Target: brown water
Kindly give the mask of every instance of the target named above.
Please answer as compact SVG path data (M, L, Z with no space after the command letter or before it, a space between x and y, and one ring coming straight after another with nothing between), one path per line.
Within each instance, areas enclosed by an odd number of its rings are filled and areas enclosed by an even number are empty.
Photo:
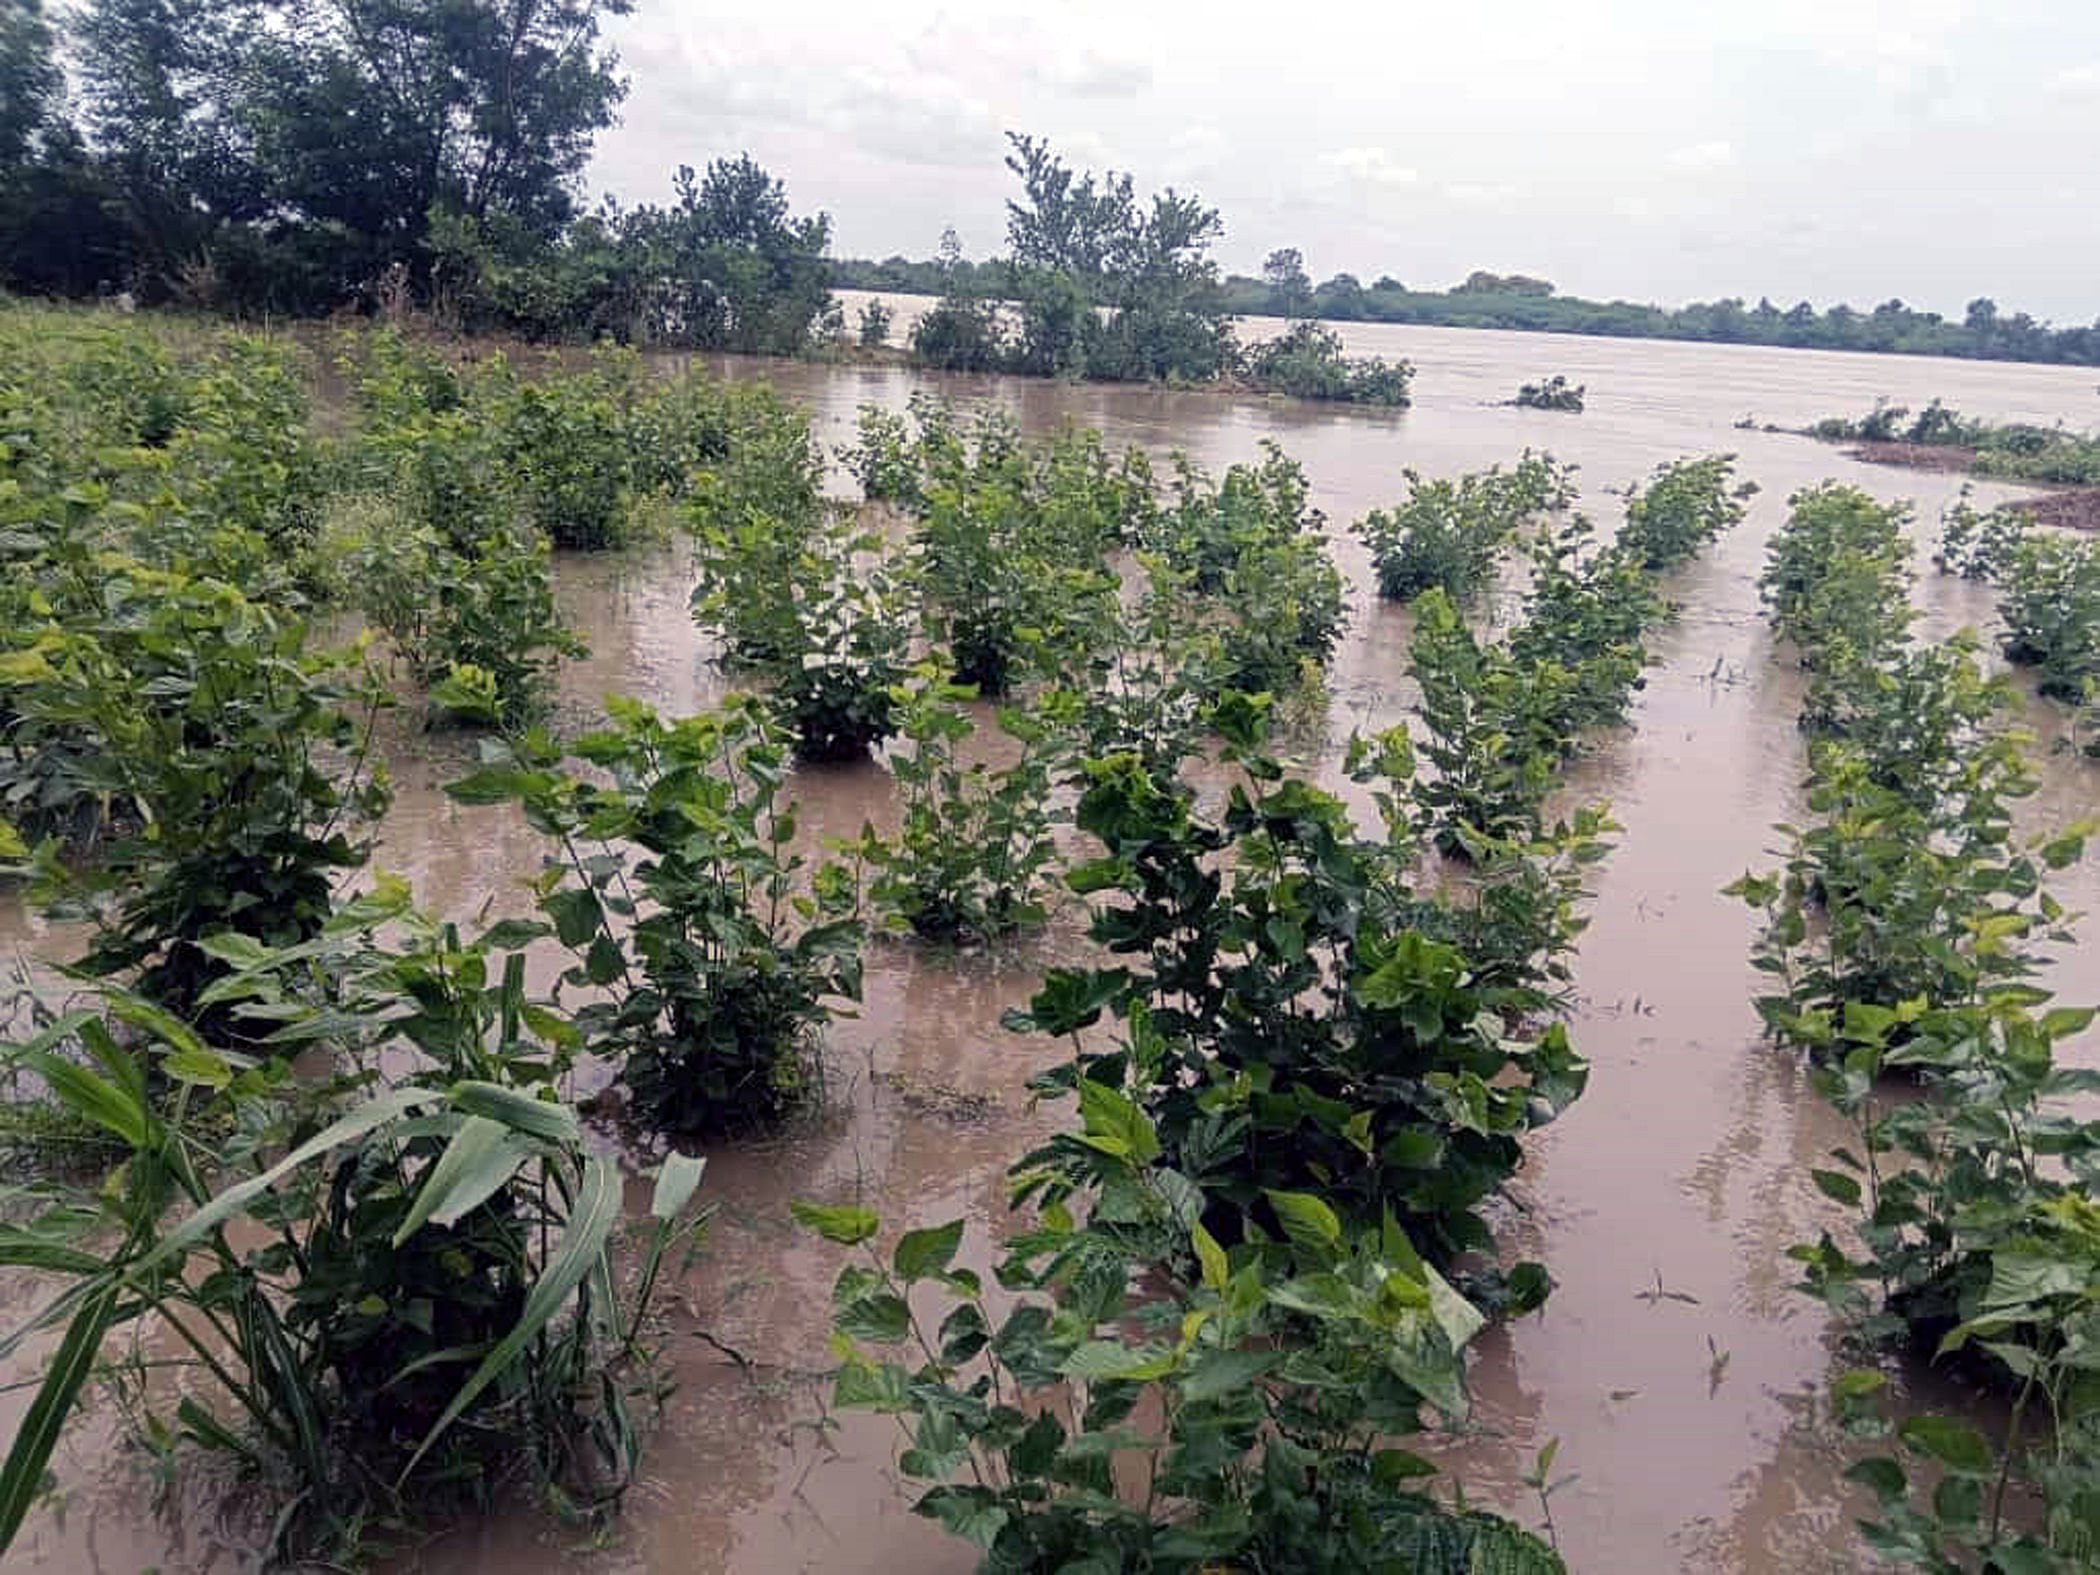
M1570 793L1609 799L1625 831L1596 881L1593 923L1581 946L1574 1034L1595 1065L1588 1096L1532 1146L1518 1234L1561 1282L1544 1314L1483 1338L1474 1367L1475 1428L1446 1451L1476 1497L1536 1521L1518 1476L1549 1438L1578 1479L1552 1501L1561 1544L1579 1572L1798 1572L1855 1568L1845 1449L1818 1399L1844 1361L1817 1307L1791 1290L1785 1246L1814 1235L1832 1215L1805 1175L1841 1136L1793 1061L1758 1042L1748 958L1756 918L1717 890L1767 855L1770 824L1799 811L1798 675L1774 661L1752 582L1788 493L1829 476L1916 502L1927 526L1958 490L1950 479L1864 467L1805 440L1730 430L1742 414L1791 425L1888 396L2004 418L2090 420L2094 390L2085 371L1426 329L1348 329L1351 350L1415 359L1419 403L1406 413L1351 413L1286 402L760 362L716 363L732 376L769 379L814 410L821 438L844 444L862 402L898 406L918 387L1007 403L1034 432L1077 420L1117 443L1184 447L1211 469L1254 457L1270 436L1306 465L1354 586L1355 626L1333 676L1325 760L1354 727L1393 721L1405 709L1405 615L1372 600L1364 555L1340 527L1400 495L1402 466L1444 475L1512 459L1528 444L1580 463L1585 508L1614 522L1620 489L1665 459L1728 448L1763 489L1746 524L1669 587L1683 613L1665 632L1633 729L1607 737L1571 772ZM969 1214L978 1263L1003 1217L1003 1168L1057 1112L1028 1113L1020 1084L1052 1052L999 1030L999 1011L1027 995L1044 961L1078 951L1080 915L1066 912L1041 941L1001 959L936 957L889 945L872 957L864 1014L835 1031L825 1112L783 1139L715 1152L705 1190L721 1208L706 1258L677 1286L670 1354L680 1385L626 1513L599 1546L517 1505L417 1549L402 1567L435 1571L966 1572L968 1552L907 1512L889 1423L855 1418L821 1443L815 1434L835 1252L792 1231L785 1208L794 1197L866 1198L896 1227ZM564 680L567 708L585 712L615 688L679 712L707 705L724 687L684 609L690 577L676 550L620 561L564 562L560 590L594 650ZM59 1458L65 1513L38 1513L9 1567L92 1572L241 1568L199 1491L168 1518L148 1510L140 1467L91 1426ZM539 844L507 809L455 807L438 790L466 754L443 742L404 744L377 861L411 876L424 903L453 915L522 909L515 885L537 865ZM888 776L876 765L801 773L796 788L816 832L847 834L893 813ZM1590 385L1590 411L1579 417L1489 407L1524 381L1556 370ZM1917 591L1934 632L1989 619L1988 595L1928 577ZM2054 820L2084 812L2099 768L2057 753L2038 807ZM2100 969L2081 951L2062 959L2057 982L2071 999L2100 1000ZM0 946L56 950L61 941L6 911ZM2100 869L2067 878L2071 906L2100 907ZM0 1288L0 1312L17 1315L28 1287ZM9 1427L27 1400L0 1394Z

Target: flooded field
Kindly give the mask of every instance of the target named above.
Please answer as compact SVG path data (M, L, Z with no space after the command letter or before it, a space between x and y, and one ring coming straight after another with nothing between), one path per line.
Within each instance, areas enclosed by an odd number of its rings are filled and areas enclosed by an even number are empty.
M826 444L848 443L861 404L901 407L916 389L1009 405L1031 433L1075 423L1221 471L1273 438L1306 467L1351 585L1352 628L1332 671L1321 766L1333 782L1349 734L1405 714L1407 613L1377 602L1350 521L1399 498L1404 467L1443 476L1512 460L1528 445L1579 465L1583 508L1611 522L1620 490L1668 459L1729 449L1760 490L1746 523L1665 587L1678 606L1629 729L1601 737L1565 782L1569 802L1605 799L1624 829L1596 878L1570 1029L1594 1068L1586 1097L1530 1146L1516 1241L1560 1282L1544 1313L1490 1333L1475 1347L1473 1430L1438 1447L1475 1493L1530 1524L1538 1517L1521 1475L1549 1439L1575 1480L1551 1504L1561 1548L1576 1571L1812 1572L1856 1567L1845 1445L1821 1397L1844 1358L1819 1307L1791 1290L1787 1245L1814 1236L1835 1213L1807 1177L1842 1133L1795 1060L1760 1041L1748 958L1758 918L1719 888L1769 857L1770 825L1800 811L1799 673L1774 655L1753 582L1789 493L1828 477L1914 503L1925 539L1960 481L1865 466L1806 440L1732 429L1742 416L1792 426L1889 397L1919 406L1936 395L1973 416L2088 424L2096 403L2089 371L1462 331L1349 326L1348 349L1416 361L1416 406L1379 415L1209 394L924 376L903 371L755 361L719 363L727 376L767 380L812 409ZM873 949L862 1016L832 1034L824 1110L786 1136L711 1152L706 1191L720 1209L704 1255L677 1288L667 1355L678 1386L623 1517L597 1543L519 1504L401 1554L397 1569L438 1572L965 1572L971 1552L910 1512L893 1468L896 1431L872 1417L819 1433L836 1251L790 1226L790 1200L861 1198L896 1226L967 1215L981 1224L965 1251L982 1268L1004 1217L1004 1168L1060 1112L1030 1112L1022 1083L1054 1050L997 1027L1050 962L1084 951L1076 910L1035 941L998 954L952 957L887 943ZM679 548L560 565L558 591L593 653L564 673L564 714L584 715L615 690L679 714L709 705L727 685L686 611L692 571ZM195 1484L157 1514L146 1464L87 1426L60 1448L61 1501L26 1528L9 1567L59 1573L240 1569L240 1532L216 1526ZM459 918L519 907L541 843L509 808L461 808L440 791L472 753L458 740L403 737L375 864L408 876L425 906ZM807 835L847 835L895 813L889 775L868 764L797 771ZM2051 747L2060 723L2037 705L2044 788L2031 803L2038 826L2087 812L2100 767ZM1990 621L1991 594L1924 571L1916 591L1928 633ZM1590 388L1585 415L1494 409L1523 382L1556 371ZM2060 958L2052 982L2070 1002L2100 1000L2100 965L2081 951ZM0 911L0 944L31 957L63 948L15 907ZM2100 865L2087 864L2061 886L2071 908L2100 908ZM39 1349L18 1352L5 1382L33 1374ZM28 1398L19 1387L0 1396L10 1430ZM20 1283L0 1290L10 1311L30 1298Z

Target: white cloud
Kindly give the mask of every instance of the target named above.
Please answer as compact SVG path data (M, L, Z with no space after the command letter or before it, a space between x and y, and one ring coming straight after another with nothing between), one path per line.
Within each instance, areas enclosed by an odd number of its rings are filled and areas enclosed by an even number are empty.
M1149 62L1134 56L1116 54L1088 44L1075 52L1059 50L1037 65L1034 73L1043 84L1081 97L1129 97L1141 92L1151 84L1154 72Z
M1726 140L1708 140L1678 148L1668 155L1667 162L1674 168L1696 171L1707 171L1734 165L1737 161L1734 145Z
M1517 201L1519 194L1514 186L1504 183L1459 182L1444 187L1444 195L1452 201L1467 207L1490 209L1507 207Z
M1382 185L1412 185L1418 181L1420 173L1414 168L1403 164L1386 148L1374 146L1358 146L1334 150L1321 155L1321 163L1328 168L1355 180Z

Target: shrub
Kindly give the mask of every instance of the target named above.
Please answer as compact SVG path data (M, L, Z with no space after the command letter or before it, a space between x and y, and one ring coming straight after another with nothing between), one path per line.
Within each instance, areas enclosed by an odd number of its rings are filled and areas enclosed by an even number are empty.
M1260 466L1234 466L1216 483L1180 457L1173 501L1149 528L1154 583L1163 595L1185 599L1187 621L1213 636L1204 672L1191 678L1199 689L1284 692L1298 686L1307 672L1322 669L1339 643L1347 618L1343 581L1326 544L1323 516L1311 508L1304 470L1266 439Z
M465 803L521 802L531 823L553 841L538 903L548 922L532 931L552 935L579 958L564 983L603 994L574 1015L595 1052L616 1056L637 1109L662 1131L689 1134L769 1123L805 1102L815 1073L814 1038L829 1016L828 999L859 999L863 935L853 874L836 863L813 870L791 849L796 811L784 794L788 748L762 701L735 698L721 713L666 723L637 701L612 700L609 725L574 742L572 753L594 769L589 779L564 772L561 749L539 735L487 747L487 763L447 791Z
M2092 541L2055 534L2034 533L2013 544L2001 573L1999 611L2005 626L2004 652L2011 661L2034 668L2041 693L2076 702L2084 697L2088 683L2100 675L2100 550Z
M1488 581L1503 546L1527 520L1544 511L1563 508L1572 500L1572 467L1559 467L1549 455L1534 456L1528 450L1513 472L1505 474L1499 467L1451 480L1426 480L1412 470L1403 472L1410 488L1407 500L1390 511L1374 511L1351 528L1369 547L1382 598L1406 601L1438 586L1455 598L1467 597Z
M1519 407L1579 414L1585 409L1585 385L1571 385L1563 375L1554 374L1538 384L1527 383L1521 386L1512 403Z
M373 1517L398 1515L403 1498L492 1487L520 1456L552 1501L582 1512L615 1504L639 1462L640 1432L628 1406L647 1358L642 1325L658 1264L705 1220L681 1224L701 1163L672 1156L658 1181L648 1271L633 1294L617 1291L607 1249L623 1212L618 1167L586 1152L577 1118L526 1064L522 959L512 955L500 986L452 995L459 1052L339 1105L278 1060L226 1054L142 1000L112 992L102 1012L73 1012L5 1058L42 1077L67 1109L119 1140L127 1158L100 1185L49 1188L47 1210L0 1233L0 1256L69 1281L67 1290L9 1337L65 1326L35 1403L0 1472L0 1549L14 1537L91 1369L106 1349L121 1370L141 1360L123 1331L147 1320L191 1372L171 1419L142 1418L147 1443L165 1455L180 1440L290 1477L269 1557L353 1557ZM258 989L289 1042L386 1046L429 1008L431 982L484 977L490 954L422 929L422 943L384 957L361 920L417 921L396 902L352 906L324 946L277 953L252 941L218 943L230 996ZM353 1002L303 992L353 943L365 956ZM149 1098L149 1075L172 1093Z
M428 691L434 717L504 729L519 729L543 718L551 706L560 661L585 655L585 646L564 622L553 592L549 547L538 533L516 527L497 528L461 547L435 531L408 527L394 510L383 506L363 517L342 544L356 603L375 627L384 632L417 683ZM474 674L463 691L456 680Z
M1619 550L1632 556L1644 573L1662 573L1687 561L1744 518L1744 501L1758 490L1752 482L1730 489L1734 455L1715 455L1693 460L1684 460L1660 467L1643 487L1628 495L1624 522L1615 541Z
M878 299L864 303L858 316L857 335L860 346L866 350L887 347L892 324L892 314L883 302Z
M813 762L858 759L895 732L893 689L903 674L910 635L909 602L879 536L840 526L819 533L798 567L795 644L770 668L775 681L773 694L781 715L793 731L797 755Z
M1995 581L2007 569L2029 528L2028 516L2014 508L2002 507L1980 512L1971 505L1966 487L1962 496L1941 520L1941 544L1933 562L1944 571L1970 580Z
M1391 1218L1436 1264L1494 1246L1481 1211L1521 1162L1520 1137L1578 1096L1587 1072L1557 1024L1530 1041L1506 1030L1540 998L1512 975L1425 936L1415 922L1419 900L1407 883L1415 849L1359 840L1344 804L1255 753L1261 706L1227 695L1212 716L1245 766L1218 815L1202 814L1192 790L1129 755L1087 761L1076 822L1103 850L1069 875L1076 892L1115 895L1095 912L1091 935L1127 965L1076 972L1055 969L1016 1026L1065 1037L1113 1009L1128 1030L1128 1046L1100 1052L1075 1039L1072 1064L1044 1077L1042 1086L1080 1092L1079 1080L1130 1085L1157 1133L1162 1159L1211 1197L1276 1235L1286 1228L1268 1201L1276 1191L1316 1190L1353 1229ZM1544 1296L1543 1272L1520 1266L1505 1282L1490 1272L1484 1282L1518 1307ZM1404 743L1377 751L1376 767L1405 770Z
M381 813L388 797L384 773L369 762L372 717L385 698L359 652L321 654L308 651L303 621L252 602L233 586L107 558L96 563L97 608L75 601L69 618L50 614L0 670L19 724L36 735L73 740L80 786L103 802L130 805L136 813L97 869L70 871L49 855L42 864L45 896L93 919L96 934L86 965L97 974L136 974L138 990L178 1014L189 1015L217 970L201 943L226 930L269 944L293 944L311 938L330 913L332 882L366 855L350 833L358 820Z
M1414 368L1409 362L1345 356L1340 335L1314 322L1299 322L1281 336L1253 347L1246 355L1248 379L1256 389L1308 399L1366 404L1391 408L1407 407Z
M1055 1193L1000 1260L998 1301L956 1260L963 1221L905 1232L886 1258L872 1248L881 1222L863 1207L797 1204L796 1218L829 1240L867 1253L842 1269L833 1293L839 1353L833 1405L894 1415L908 1445L899 1458L917 1510L982 1550L988 1570L1145 1569L1180 1575L1218 1568L1401 1569L1444 1575L1491 1567L1515 1575L1558 1575L1563 1566L1546 1545L1498 1517L1445 1506L1405 1484L1435 1468L1392 1441L1421 1431L1425 1408L1455 1419L1465 1413L1462 1351L1484 1321L1392 1226L1353 1236L1316 1195L1271 1193L1290 1233L1271 1237L1248 1224L1246 1244L1227 1248L1203 1226L1207 1196L1166 1161L1153 1122L1120 1088L1087 1079L1078 1085L1084 1128L1059 1143L1101 1199L1082 1223ZM1152 1463L1142 1503L1119 1495L1115 1460L1134 1450ZM913 1311L940 1296L926 1323Z
M700 579L693 598L695 616L706 626L719 630L731 657L754 664L778 663L798 650L799 620L795 605L798 566L826 514L821 491L823 464L802 413L778 410L766 413L734 439L720 460L693 473L684 515L695 544Z
M1051 675L1100 646L1114 620L1119 583L1104 558L1125 523L1108 515L1128 494L1115 488L1098 445L1090 453L1101 465L1052 448L1038 460L1023 445L1009 417L985 416L966 447L935 426L921 448L924 500L915 540L929 636L947 653L955 680L988 695L1004 695L1029 670Z
M1004 707L996 714L1000 730L1021 749L1017 759L1002 768L980 761L963 766L957 750L977 729L960 703L973 697L972 691L939 682L936 673L922 669L912 685L897 690L901 735L912 747L892 762L903 806L898 840L870 849L879 869L871 895L896 925L926 939L950 944L993 941L1046 918L1047 881L1058 860L1051 801L1054 779L1068 752L1060 721L1071 708L1067 701L1040 703L1030 711Z

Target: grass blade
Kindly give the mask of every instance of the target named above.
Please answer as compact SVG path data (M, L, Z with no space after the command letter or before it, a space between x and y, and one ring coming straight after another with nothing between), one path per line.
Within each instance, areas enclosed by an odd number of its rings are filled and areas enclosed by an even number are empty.
M96 1360L115 1307L119 1287L111 1281L94 1294L74 1318L17 1433L0 1476L0 1553L7 1550L40 1491L46 1468L79 1393Z
M520 1357L532 1340L551 1322L572 1293L602 1259L608 1239L622 1212L622 1191L618 1170L609 1160L594 1156L589 1159L564 1231L528 1296L518 1323L483 1361L448 1404L400 1475L399 1482L404 1484L422 1458L483 1391Z
M530 1148L512 1129L499 1122L479 1115L467 1117L430 1169L408 1213L392 1239L396 1249L434 1218L442 1226L455 1222L506 1184L530 1155Z
M444 1095L428 1089L406 1088L384 1093L333 1123L260 1174L221 1193L176 1224L155 1247L129 1268L135 1276L181 1253L251 1203L284 1176L328 1152L414 1110L438 1103Z

